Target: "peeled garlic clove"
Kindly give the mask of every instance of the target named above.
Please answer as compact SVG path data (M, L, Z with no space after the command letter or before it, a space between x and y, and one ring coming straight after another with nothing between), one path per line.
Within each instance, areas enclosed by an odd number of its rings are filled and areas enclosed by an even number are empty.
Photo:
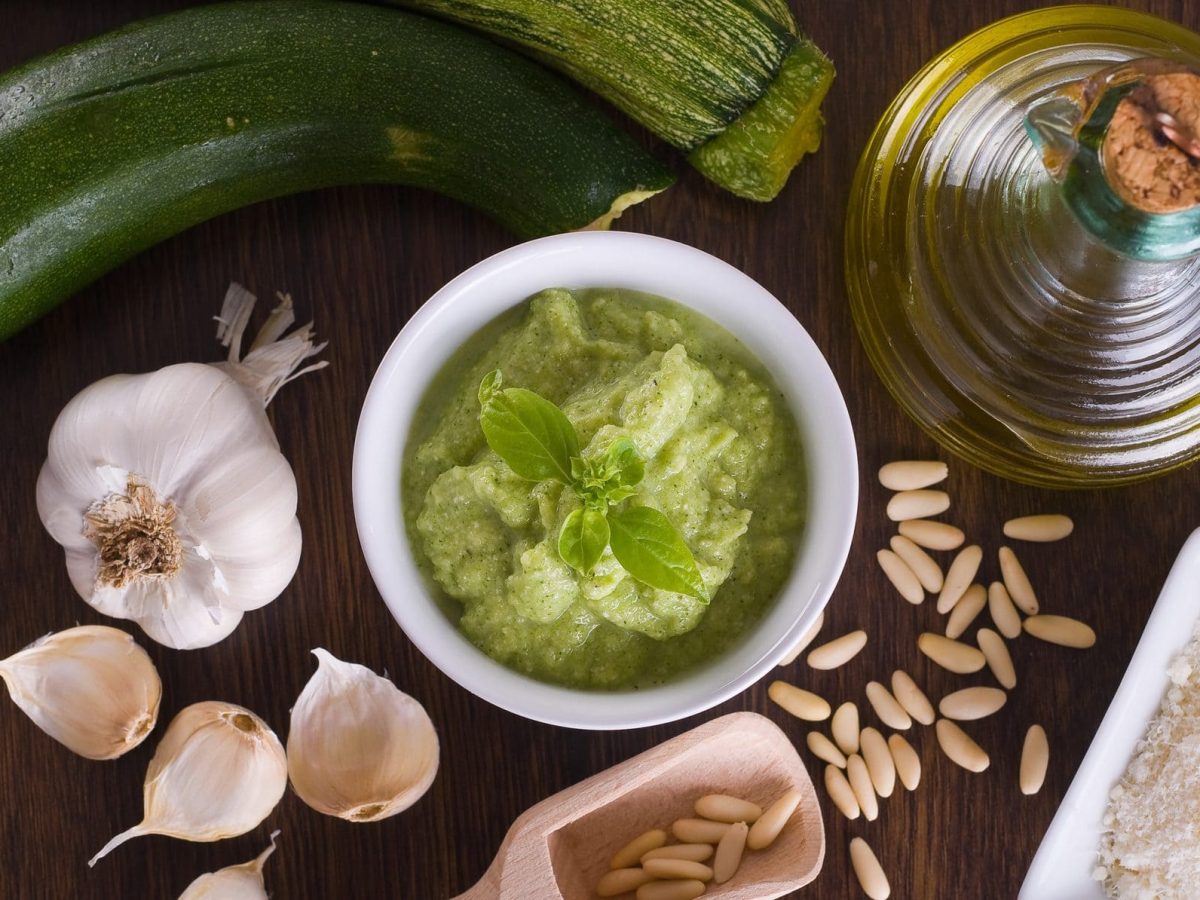
M405 810L427 791L438 770L439 746L435 728L421 704L397 688L392 682L359 665L343 662L321 648L313 650L320 667L307 684L293 708L287 746L288 770L294 790L309 806L323 813L356 822L377 821Z
M50 634L0 662L0 672L14 701L41 729L79 755L96 760L114 759L141 743L156 725L162 686L153 661L128 633L106 626L81 626Z
M180 896L178 900L268 900L263 875L263 865L276 848L275 839L279 834L278 830L271 833L271 843L255 859L243 864L227 867L216 872L203 874L194 880Z
M90 862L89 866L129 839L140 835L159 834L199 842L209 842L243 834L261 823L277 805L287 786L287 762L283 748L273 731L255 713L231 703L208 701L187 706L170 723L148 767L144 792L144 817L141 823L112 838Z

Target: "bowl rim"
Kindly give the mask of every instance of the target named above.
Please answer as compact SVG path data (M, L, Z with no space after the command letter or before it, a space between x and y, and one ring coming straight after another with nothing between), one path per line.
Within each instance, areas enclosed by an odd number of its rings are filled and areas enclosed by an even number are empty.
M593 231L557 235L515 245L481 261L448 282L415 312L390 345L373 376L361 409L353 451L352 494L358 536L372 579L397 623L420 651L449 678L489 703L537 722L584 729L623 729L670 722L707 710L749 687L775 666L816 620L832 593L848 555L856 518L858 494L857 453L848 411L832 370L803 326L773 295L746 274L702 250L664 238L632 232ZM793 568L777 598L754 627L723 655L662 685L635 691L594 691L550 685L508 668L477 649L441 610L418 567L406 532L399 473L412 418L431 380L466 338L540 289L553 286L628 288L664 296L715 321L740 340L771 374L797 421L806 468L808 513ZM461 335L443 353L428 348L445 334Z

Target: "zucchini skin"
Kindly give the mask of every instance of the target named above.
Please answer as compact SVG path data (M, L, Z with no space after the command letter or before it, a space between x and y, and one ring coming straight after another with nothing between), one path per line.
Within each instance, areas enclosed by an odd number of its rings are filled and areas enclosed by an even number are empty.
M604 223L611 210L670 186L671 174L556 75L483 38L442 22L397 10L319 0L264 0L199 7L140 22L43 57L0 77L0 322L0 338L7 337L121 261L195 223L256 201L304 190L349 183L398 183L431 189L471 204L524 238Z

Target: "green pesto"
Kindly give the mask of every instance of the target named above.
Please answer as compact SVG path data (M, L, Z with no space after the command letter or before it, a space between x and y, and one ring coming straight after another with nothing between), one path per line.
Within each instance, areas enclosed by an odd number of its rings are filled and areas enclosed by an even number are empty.
M804 468L795 421L767 372L733 336L704 317L663 299L629 291L549 289L489 325L458 352L430 385L408 441L401 477L406 523L416 557L465 634L486 653L511 668L547 682L592 689L630 689L661 683L726 651L759 619L777 595L793 564L806 506ZM487 447L479 423L478 385L484 373L502 368L506 385L531 389L562 407L579 433L585 455L601 453L619 436L629 436L646 460L646 475L628 504L655 506L667 515L691 548L713 601L709 606L694 598L648 587L627 576L607 549L591 577L580 575L558 557L557 540L562 522L580 502L558 482L528 483L517 476Z

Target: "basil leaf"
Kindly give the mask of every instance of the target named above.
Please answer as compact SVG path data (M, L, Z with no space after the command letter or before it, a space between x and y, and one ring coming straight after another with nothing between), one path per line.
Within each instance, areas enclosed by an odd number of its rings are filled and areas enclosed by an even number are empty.
M655 588L689 595L707 603L710 599L693 556L680 534L662 512L650 507L631 507L621 512L609 511L608 521L611 531L610 545L617 560L633 578Z
M644 477L645 469L645 463L632 441L627 437L621 437L610 444L606 452L605 465L606 471L612 474L620 487L631 487L641 482Z
M572 458L579 456L579 441L575 429L562 411L552 403L534 392L518 388L499 389L502 383L499 370L486 375L480 385L479 398L482 405L480 421L487 443L516 474L531 481L555 480L568 484L572 482Z
M571 512L564 522L559 537L559 553L565 562L584 575L591 575L609 543L610 529L603 512L589 507L584 507Z

